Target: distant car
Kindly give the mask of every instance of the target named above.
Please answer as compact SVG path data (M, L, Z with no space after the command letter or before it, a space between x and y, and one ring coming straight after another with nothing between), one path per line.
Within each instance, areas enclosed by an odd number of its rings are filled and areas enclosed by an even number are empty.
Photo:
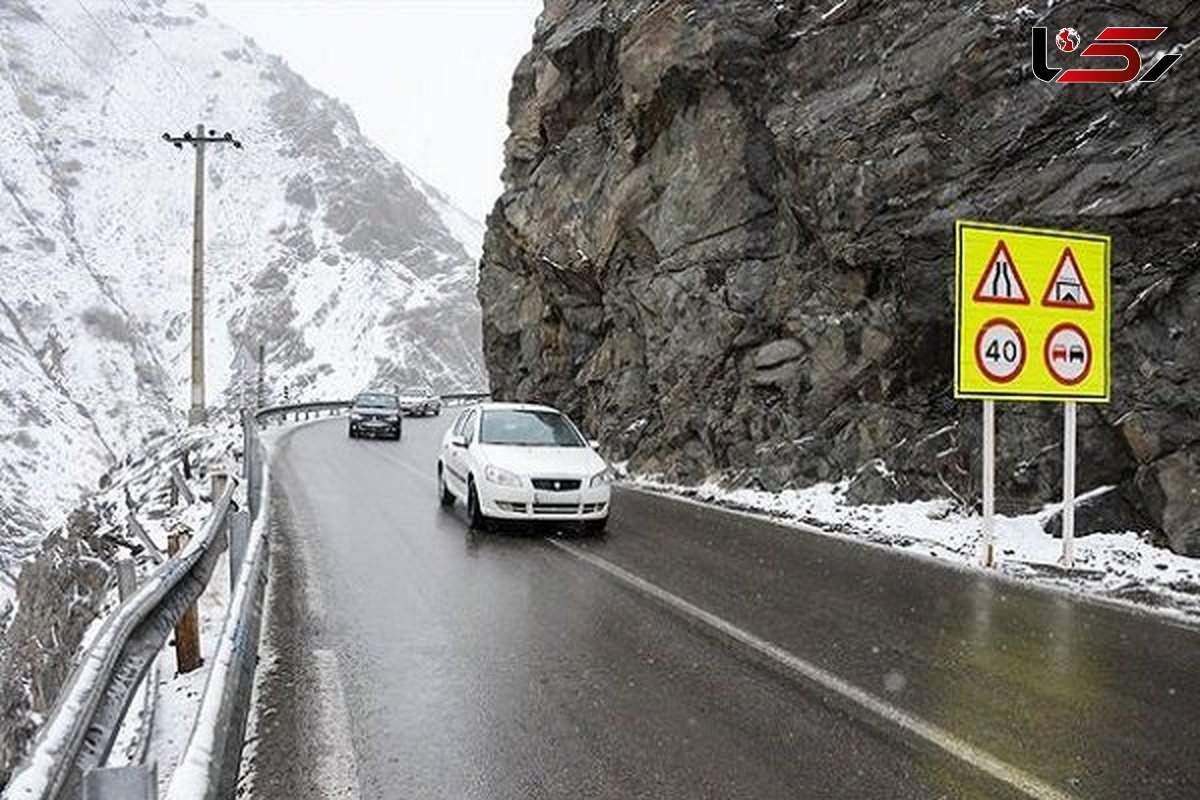
M397 396L385 392L369 391L358 394L355 398L349 411L349 438L356 438L367 436L385 436L399 441L402 434L401 409Z
M428 387L415 386L404 389L399 396L400 406L403 412L412 415L419 414L423 416L431 414L435 416L440 415L441 405L441 399Z
M580 522L589 532L602 533L608 520L611 488L616 473L562 412L546 406L488 402L467 408L444 436L437 466L437 485L442 506L452 506L458 496L465 500L473 528L486 529L493 520L543 520Z

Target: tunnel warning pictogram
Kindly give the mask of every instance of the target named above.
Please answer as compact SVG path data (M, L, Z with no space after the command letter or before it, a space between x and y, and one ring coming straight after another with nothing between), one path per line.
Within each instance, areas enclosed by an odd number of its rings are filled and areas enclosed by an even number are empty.
M1042 299L1042 305L1050 307L1092 310L1095 305L1079 266L1069 245L1064 249Z
M1002 303L1024 305L1030 304L1029 296L1010 252L1002 238L996 245L972 298L977 302Z

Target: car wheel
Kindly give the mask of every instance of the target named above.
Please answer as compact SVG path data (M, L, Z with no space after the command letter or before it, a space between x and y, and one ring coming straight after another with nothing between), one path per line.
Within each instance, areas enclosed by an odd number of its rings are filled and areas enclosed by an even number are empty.
M435 408L433 411L433 415L436 416L440 416L440 408Z
M476 530L485 531L489 529L490 523L490 519L482 513L479 502L473 478L469 478L468 489L468 513L471 527Z
M357 438L357 433L352 426L349 430L349 438L353 439Z
M440 505L446 508L452 507L456 499L453 493L451 493L445 481L443 468L439 463L437 479L439 497Z
M596 536L601 536L605 534L607 529L608 517L598 519L588 520L584 522L583 529L586 534Z

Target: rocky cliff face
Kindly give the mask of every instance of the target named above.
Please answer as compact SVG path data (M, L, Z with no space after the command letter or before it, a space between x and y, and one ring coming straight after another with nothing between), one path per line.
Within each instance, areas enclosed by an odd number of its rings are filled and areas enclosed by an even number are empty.
M533 45L513 78L504 194L489 217L480 280L486 362L497 395L555 402L575 413L634 469L692 482L710 477L770 488L852 476L851 497L866 501L950 494L969 504L977 497L980 404L952 400L954 220L958 217L1107 232L1114 236L1114 402L1080 409L1080 487L1114 485L1101 526L1160 528L1177 550L1200 554L1200 147L1200 62L1194 42L1200 7L1184 0L1143 3L1137 12L1073 3L986 2L966 11L954 2L686 2L675 0L548 0ZM1159 83L1120 87L1047 85L1032 77L1029 60L1030 27L1076 27L1089 39L1107 25L1167 25L1165 47L1186 54ZM1061 410L1055 405L1022 404L999 409L998 495L1001 511L1041 506L1061 491Z

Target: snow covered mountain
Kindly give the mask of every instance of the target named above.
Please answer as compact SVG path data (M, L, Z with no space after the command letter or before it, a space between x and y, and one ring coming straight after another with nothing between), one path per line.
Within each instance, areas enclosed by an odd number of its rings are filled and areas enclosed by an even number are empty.
M0 6L0 424L0 569L5 571L147 432L180 424L187 402L193 155L161 140L164 130L178 135L201 122L221 132L232 130L246 147L211 146L207 154L207 375L210 406L237 406L244 383L255 378L258 345L266 347L266 384L277 399L286 387L291 398L343 396L364 385L425 379L443 391L485 386L474 287L482 229L438 192L366 140L347 106L313 89L282 62L214 18L199 4L166 0L5 0Z

